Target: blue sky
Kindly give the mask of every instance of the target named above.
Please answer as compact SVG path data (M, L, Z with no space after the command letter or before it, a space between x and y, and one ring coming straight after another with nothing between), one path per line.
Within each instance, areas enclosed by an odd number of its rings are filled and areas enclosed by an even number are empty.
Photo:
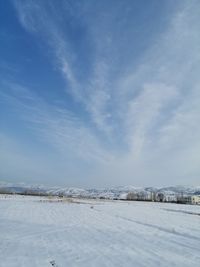
M145 0L125 1L118 0L100 1L91 0L75 1L1 0L0 6L0 179L4 181L87 187L98 187L126 185L146 186L184 184L199 185L200 173L200 52L199 17L200 1Z

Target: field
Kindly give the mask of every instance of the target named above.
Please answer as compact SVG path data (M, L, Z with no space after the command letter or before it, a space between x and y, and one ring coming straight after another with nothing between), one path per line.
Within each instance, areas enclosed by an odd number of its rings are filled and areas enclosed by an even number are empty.
M54 266L58 267L77 266L106 266L110 267L115 266L134 266L138 267L143 266L147 267L158 266L176 266L181 267L188 266L200 266L200 206L195 206L159 203L118 201L78 200L65 199L61 200L55 198L51 199L39 197L8 196L4 195L0 195L0 267L49 267Z

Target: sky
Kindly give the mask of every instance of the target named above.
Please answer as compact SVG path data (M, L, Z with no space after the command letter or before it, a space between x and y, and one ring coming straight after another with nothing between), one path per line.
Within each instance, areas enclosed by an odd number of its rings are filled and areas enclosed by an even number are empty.
M22 182L34 184L73 186L87 188L125 185L144 186L192 185L200 185L200 6L200 1L196 0L103 0L99 1L91 0L51 0L47 1L31 0L0 0L0 180L17 183Z

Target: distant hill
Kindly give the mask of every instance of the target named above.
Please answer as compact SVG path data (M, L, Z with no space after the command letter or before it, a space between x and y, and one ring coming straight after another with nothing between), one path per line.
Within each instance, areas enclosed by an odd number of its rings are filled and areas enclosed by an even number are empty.
M140 193L147 194L153 192L157 193L159 192L168 195L189 195L200 194L200 186L192 187L184 186L180 186L160 187L162 188L156 187L144 187L124 186L120 186L111 188L93 189L85 189L70 187L48 187L40 185L31 185L33 186L22 184L15 184L0 182L0 193L15 194L42 195L64 196L73 197L95 198L116 199L121 199L125 198L126 194L130 192Z

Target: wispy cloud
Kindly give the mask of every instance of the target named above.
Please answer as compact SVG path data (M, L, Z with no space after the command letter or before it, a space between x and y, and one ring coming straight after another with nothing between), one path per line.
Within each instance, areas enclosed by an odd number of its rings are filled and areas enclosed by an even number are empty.
M57 106L50 105L29 90L29 89L17 84L11 83L7 83L4 90L1 91L1 98L4 103L7 102L7 105L16 112L16 116L27 123L27 126L31 128L40 139L45 142L54 147L67 158L69 155L75 159L80 158L84 161L87 162L91 160L99 162L107 162L110 157L103 146L89 128L82 123L80 119L75 116L72 112Z
M44 4L31 1L28 2L24 1L15 1L15 5L18 12L19 18L21 23L25 29L35 34L39 34L42 40L47 43L53 52L54 56L52 60L55 64L55 68L59 68L68 85L66 90L71 93L75 101L82 103L86 110L90 115L92 120L96 125L99 130L109 135L112 127L108 120L110 116L109 112L107 108L110 98L109 92L110 92L108 77L109 69L106 60L100 61L99 57L95 58L93 65L93 70L88 80L84 80L81 84L76 74L74 64L76 64L79 59L77 59L76 51L72 48L73 44L70 44L69 36L61 30L60 21L54 18L60 15L63 16L63 14L57 13L53 2L49 2L49 6ZM62 5L67 9L65 11L69 14L70 10L66 5ZM69 23L73 24L73 18ZM52 11L54 16L52 18Z
M100 163L96 176L109 177L109 184L115 183L115 178L123 183L123 176L127 176L126 183L147 183L149 177L155 177L153 183L163 182L169 175L172 183L176 176L176 182L187 181L187 177L191 177L195 182L200 172L200 164L199 154L200 142L198 137L200 133L200 105L199 84L200 56L199 52L200 40L199 30L200 24L198 11L200 7L199 1L177 1L174 5L173 11L167 18L167 22L164 29L155 35L155 39L144 50L136 60L136 54L131 47L135 42L134 27L130 11L117 1L116 5L112 6L112 14L110 14L110 5L106 4L106 10L100 7L96 10L92 3L77 2L77 4L62 2L59 7L52 1L47 2L35 1L14 1L21 25L30 33L39 36L49 50L49 55L54 67L60 71L66 82L66 91L71 94L75 102L80 104L89 117L89 120L85 120L69 110L50 105L35 96L31 96L29 90L25 89L26 93L18 92L15 98L15 104L20 102L23 112L36 131L41 136L57 147L61 153ZM83 64L79 65L79 55L74 45L73 38L82 41L81 36L72 36L63 27L66 22L72 31L81 24L82 30L89 40L84 47L82 52L86 52L90 58L90 62L84 62L87 66L83 76ZM120 19L119 13L122 8L127 16ZM94 48L89 55L90 47ZM134 28L126 27L131 24Z

